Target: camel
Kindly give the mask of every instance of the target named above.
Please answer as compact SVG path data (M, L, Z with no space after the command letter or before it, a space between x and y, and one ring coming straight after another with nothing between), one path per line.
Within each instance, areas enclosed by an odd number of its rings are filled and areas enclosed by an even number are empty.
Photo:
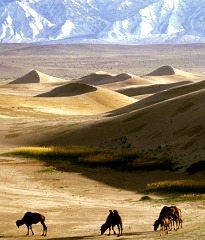
M42 214L38 213L26 212L22 219L21 220L17 220L16 223L16 224L19 229L19 226L26 224L28 230L27 235L29 235L29 229L31 230L32 234L33 236L34 234L34 233L32 229L32 224L37 224L39 221L43 226L43 231L42 236L46 236L47 232L47 228L45 224L45 218Z
M115 226L117 225L119 231L118 236L122 236L122 220L117 210L112 211L111 209L109 212L109 214L106 221L101 227L101 235L103 235L105 231L109 228L109 234L107 235L110 235L111 229L112 228L114 234L116 234L115 230L114 229Z
M164 206L161 211L158 219L155 221L154 226L154 230L156 231L159 225L163 225L162 223L162 219L167 218L172 219L173 225L173 227L175 222L176 228L174 227L175 230L179 229L179 227L180 223L182 227L181 211L182 210L176 207L177 206L172 206L170 207ZM172 223L171 226L172 228Z
M164 217L161 221L161 230L171 230L172 228L172 221L173 221L172 217Z

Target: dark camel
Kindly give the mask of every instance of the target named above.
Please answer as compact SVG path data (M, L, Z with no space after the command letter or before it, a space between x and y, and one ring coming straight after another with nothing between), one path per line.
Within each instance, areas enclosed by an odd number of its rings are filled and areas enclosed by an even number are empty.
M34 233L32 229L32 224L37 224L39 221L43 226L43 231L42 236L46 236L47 232L47 228L45 224L45 218L42 214L38 213L26 212L22 219L21 220L17 220L16 223L16 224L19 229L19 226L26 224L28 230L27 235L29 235L29 229L31 230L32 234L33 236L34 234Z
M122 236L122 220L117 210L111 211L113 210L108 211L110 212L105 223L101 226L101 235L103 235L106 230L109 229L109 234L110 236L111 229L111 227L115 235L117 233L114 231L114 227L117 225L119 231L118 236Z

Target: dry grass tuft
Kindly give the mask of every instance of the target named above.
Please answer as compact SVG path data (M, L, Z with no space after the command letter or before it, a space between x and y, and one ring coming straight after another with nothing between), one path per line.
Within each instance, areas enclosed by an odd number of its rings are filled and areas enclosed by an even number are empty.
M92 167L102 166L116 168L114 169L129 170L156 170L163 169L172 170L172 164L170 161L159 159L152 159L144 158L140 156L141 152L137 149L130 149L130 150L122 148L123 149L112 150L87 147L82 146L78 146L56 147L51 146L49 147L24 147L18 148L6 154L12 156L19 156L27 158L32 158L41 160L46 161L56 160L57 161L62 160L66 163L70 163L84 165Z
M146 188L145 192L154 193L175 193L182 194L187 193L200 194L204 194L205 192L205 183L204 181L186 180L176 180L172 181L168 180L170 181L163 181L152 183L147 185L147 190Z

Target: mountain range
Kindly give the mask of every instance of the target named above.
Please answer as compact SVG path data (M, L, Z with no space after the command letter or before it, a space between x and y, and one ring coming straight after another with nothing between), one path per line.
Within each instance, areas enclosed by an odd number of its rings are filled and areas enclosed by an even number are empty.
M46 43L78 43L82 42L97 43L139 44L168 43L182 43L205 42L205 16L204 12L205 0L196 0L194 1L188 0L113 0L2 0L0 4L0 42L5 43L31 43L35 42Z

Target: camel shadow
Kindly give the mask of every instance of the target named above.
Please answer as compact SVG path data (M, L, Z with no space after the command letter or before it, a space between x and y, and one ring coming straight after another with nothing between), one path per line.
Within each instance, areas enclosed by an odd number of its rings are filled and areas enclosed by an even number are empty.
M123 233L123 236L118 237L117 235L110 235L110 239L127 239L126 237L137 236L143 239L143 237L145 237L146 236L154 233L154 231L147 231L145 232L131 232ZM92 239L98 239L102 237L106 235L86 235L84 236L76 236L70 237L54 238L48 238L46 239L53 240L61 240L59 239L66 240L75 240Z
M46 239L53 240L61 240L59 239L66 240L76 240L91 239L97 239L101 236L99 235L87 235L83 236L75 236L71 237L73 236L69 237L64 237L60 238L62 237L56 238L48 238Z

